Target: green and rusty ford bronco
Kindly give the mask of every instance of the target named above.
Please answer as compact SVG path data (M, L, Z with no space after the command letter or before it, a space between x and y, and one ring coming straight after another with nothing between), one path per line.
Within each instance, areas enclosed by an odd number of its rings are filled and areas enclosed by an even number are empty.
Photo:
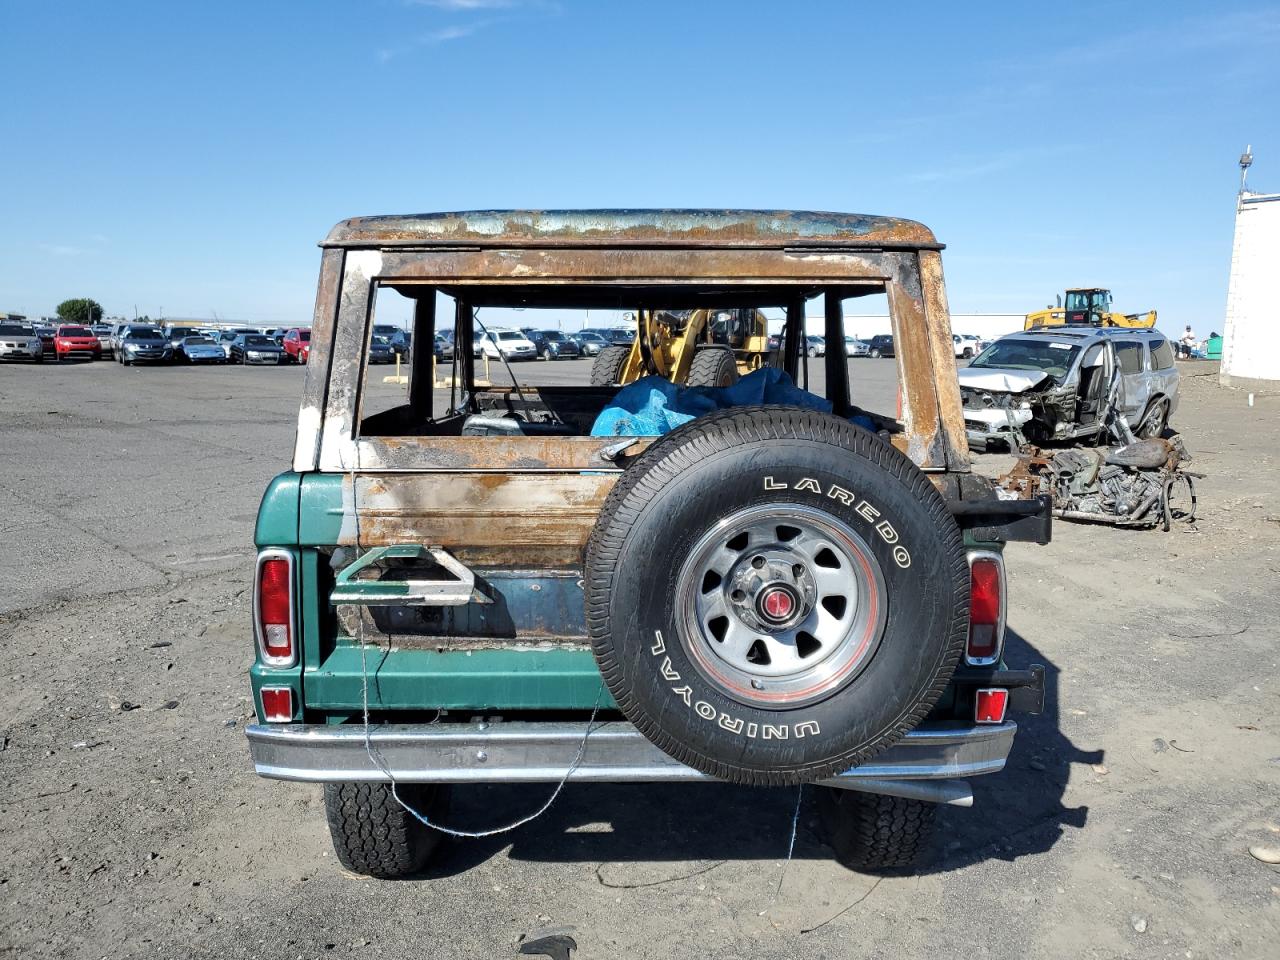
M970 467L938 241L926 227L908 220L834 213L720 210L481 211L351 219L336 226L325 242L292 467L269 484L257 519L252 682L258 721L246 729L254 765L263 777L323 783L331 835L342 865L379 878L420 872L449 823L445 799L454 784L530 783L534 813L566 782L722 780L751 786L812 784L831 846L842 861L860 870L904 866L920 856L938 803L971 804L968 778L1002 770L1016 731L1011 715L1042 709L1043 667L1006 667L1004 543L1049 540L1048 500L1004 500ZM659 400L698 391L662 380L655 332L699 309L730 318L764 310L782 324L780 345L751 376L783 390L746 404L728 388L698 388L705 407L667 430L600 432L602 414L648 383ZM639 359L653 379L624 387L581 382L539 383L500 356L494 365L467 350L496 318L540 311L611 311L643 319ZM897 411L856 408L843 350L810 363L804 345L806 313L819 317L828 342L843 343L845 302L873 294L886 298L896 351ZM372 328L400 318L412 335L407 375L370 375ZM436 332L452 337L451 363L436 362Z

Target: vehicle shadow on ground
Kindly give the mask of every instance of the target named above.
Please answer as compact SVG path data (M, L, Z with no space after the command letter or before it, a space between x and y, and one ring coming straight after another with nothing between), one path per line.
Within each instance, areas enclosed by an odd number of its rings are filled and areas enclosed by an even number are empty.
M532 862L596 862L638 865L706 861L776 859L787 855L798 788L753 788L714 783L588 784L567 786L547 813L515 831L486 838L455 840L426 875L440 877L466 872L510 846L509 858ZM1010 628L1006 641L1006 660L1012 665L1045 664L1046 706L1041 716L1018 715L1019 732L1005 772L973 779L974 808L942 807L935 850L916 873L946 872L990 859L1011 860L1049 850L1068 829L1084 827L1088 807L1067 808L1062 801L1072 764L1101 764L1104 752L1077 749L1059 730L1058 668ZM516 820L537 809L555 789L552 784L455 788L447 825L460 829L483 830ZM819 830L814 787L805 787L793 858L829 859L832 855ZM647 871L636 878L644 886Z

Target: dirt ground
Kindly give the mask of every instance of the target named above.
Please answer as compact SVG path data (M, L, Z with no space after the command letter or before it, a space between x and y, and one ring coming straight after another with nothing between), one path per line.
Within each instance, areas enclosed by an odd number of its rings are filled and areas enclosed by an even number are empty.
M1005 774L975 780L975 807L943 810L937 857L917 874L879 879L850 873L829 859L811 801L803 802L794 857L784 867L796 792L711 785L570 786L546 815L511 835L453 844L428 877L398 884L359 878L340 870L329 845L318 787L262 781L251 772L242 727L247 718L252 517L267 479L288 465L301 370L129 369L106 364L0 368L0 528L6 549L0 555L0 703L0 954L29 957L273 957L482 958L515 956L519 939L549 928L572 927L581 958L1150 957L1274 958L1280 954L1280 869L1251 858L1250 844L1280 844L1280 653L1280 400L1221 389L1204 366L1184 366L1182 406L1175 420L1202 473L1199 523L1168 534L1057 524L1052 545L1010 547L1010 665L1047 664L1049 711L1024 723ZM550 788L475 788L455 793L454 824L482 828L534 809ZM978 469L997 470L1005 458L982 456Z

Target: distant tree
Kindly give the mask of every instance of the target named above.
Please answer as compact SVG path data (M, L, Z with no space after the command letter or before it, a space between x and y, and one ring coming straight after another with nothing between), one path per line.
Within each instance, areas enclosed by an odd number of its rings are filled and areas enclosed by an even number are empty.
M101 321L103 314L103 308L94 300L87 298L76 298L64 301L57 306L56 310L58 318L64 322L71 324L86 325L95 324Z

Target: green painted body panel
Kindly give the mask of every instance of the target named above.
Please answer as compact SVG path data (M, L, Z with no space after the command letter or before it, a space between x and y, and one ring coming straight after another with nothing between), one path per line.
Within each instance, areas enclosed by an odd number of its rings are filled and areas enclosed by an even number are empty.
M491 649L468 651L393 650L388 652L371 643L365 653L369 674L369 705L372 710L478 709L536 710L591 709L598 703L602 709L614 707L590 650L556 649ZM327 658L322 667L305 675L307 706L311 709L359 712L362 708L362 668L360 646L343 643Z
M279 475L270 482L260 504L255 531L255 543L260 548L267 546L292 546L298 543L299 502L302 476L291 471Z
M341 474L318 474L309 474L302 478L298 515L298 543L308 546L333 546L339 542L344 514L343 485L348 476Z
M614 707L589 649L488 649L465 651L386 649L371 641L366 655L369 673L369 706L373 711L474 710L585 710ZM358 715L362 709L362 669L360 648L349 638L337 636L337 625L328 596L333 581L327 555L314 548L332 547L338 542L344 515L343 488L346 477L340 474L284 474L274 480L264 500L257 533L258 544L301 543L297 567L299 577L298 628L302 643L302 667L281 671L255 664L253 669L255 702L263 677L286 678L300 687L308 710L335 716ZM1003 544L975 541L966 531L966 547L1002 550Z
M250 676L255 712L259 723L265 722L262 711L261 689L264 685L274 687L289 686L293 691L293 721L302 722L302 713L303 699L300 693L301 688L302 668L297 666L290 668L269 668L256 661L250 668Z

